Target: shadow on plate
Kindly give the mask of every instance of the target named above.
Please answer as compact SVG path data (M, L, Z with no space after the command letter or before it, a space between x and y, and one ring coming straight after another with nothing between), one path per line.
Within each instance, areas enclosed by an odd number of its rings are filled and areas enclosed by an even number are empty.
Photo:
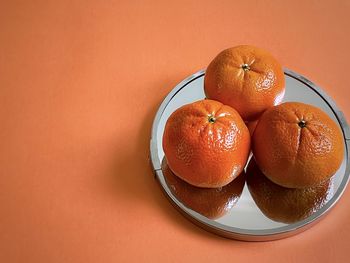
M242 193L245 183L245 175L243 171L234 181L224 187L216 188L201 188L193 186L184 181L176 176L170 169L165 158L163 158L162 165L162 171L168 186L170 190L178 200L182 202L185 206L210 219L216 219L221 217L227 213L238 201Z
M331 179L322 183L318 186L309 188L301 189L286 188L278 185L269 180L260 170L253 157L251 159L246 169L247 185L252 197L256 204L265 216L275 221L285 223L294 223L302 220L308 217L321 208L330 200L333 195L333 184Z

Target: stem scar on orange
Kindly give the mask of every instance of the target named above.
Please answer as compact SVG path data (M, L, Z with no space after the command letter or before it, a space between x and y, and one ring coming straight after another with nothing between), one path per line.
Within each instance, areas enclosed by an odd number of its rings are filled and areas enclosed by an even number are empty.
M228 184L242 172L247 161L250 149L250 134L244 122L238 113L234 109L219 102L211 100L201 100L181 107L171 114L166 123L163 138L163 149L170 169L179 177L190 184L199 187L205 187L210 188L221 187Z
M258 165L263 173L272 181L282 186L292 188L299 188L312 187L330 178L338 169L342 163L344 152L344 141L341 130L335 122L324 112L318 108L307 104L295 102L287 102L267 110L261 117L254 132L252 140L252 150Z
M204 81L204 87L207 98L219 101L236 109L245 121L250 121L255 120L268 108L278 104L282 101L285 90L285 81L283 69L276 59L266 51L253 46L242 45L227 49L218 54L209 65L206 71Z

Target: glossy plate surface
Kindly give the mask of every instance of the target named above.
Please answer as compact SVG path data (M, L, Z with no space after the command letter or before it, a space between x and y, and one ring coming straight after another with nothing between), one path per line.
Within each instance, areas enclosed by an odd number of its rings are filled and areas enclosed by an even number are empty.
M350 134L348 126L342 113L328 95L313 83L300 75L289 70L285 69L286 87L286 93L283 101L297 101L315 105L327 113L339 126L343 132L345 149L344 158L340 168L324 188L313 191L306 204L299 205L298 200L292 198L306 193L288 193L290 202L280 206L269 201L259 200L259 193L254 191L253 182L249 188L246 181L241 187L242 180L233 182L235 185L209 192L205 190L194 189L173 177L165 162L162 146L162 137L165 124L171 113L181 106L205 98L203 84L205 71L199 71L178 84L166 97L160 107L155 117L152 129L152 136L150 145L151 159L154 171L162 189L173 205L190 220L207 230L226 237L249 241L261 241L272 240L287 237L298 233L306 229L323 217L340 198L348 182L350 170L349 161ZM284 189L279 189L278 197L285 196ZM205 198L211 201L203 204ZM255 193L253 200L251 193ZM275 187L271 186L275 193Z

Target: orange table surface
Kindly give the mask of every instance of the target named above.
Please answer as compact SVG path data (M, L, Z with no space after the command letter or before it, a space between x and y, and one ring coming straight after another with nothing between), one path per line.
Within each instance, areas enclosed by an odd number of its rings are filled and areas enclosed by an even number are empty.
M176 211L164 196L154 178L149 165L149 142L153 118L160 103L168 92L181 80L206 66L217 53L225 48L241 44L252 44L269 50L284 66L304 75L322 87L336 102L350 122L350 94L348 66L350 59L350 1L161 1L4 1L0 3L0 262L105 262L348 262L350 235L350 189L348 188L339 202L325 218L312 228L296 236L277 241L254 243L226 239L207 232L192 224Z

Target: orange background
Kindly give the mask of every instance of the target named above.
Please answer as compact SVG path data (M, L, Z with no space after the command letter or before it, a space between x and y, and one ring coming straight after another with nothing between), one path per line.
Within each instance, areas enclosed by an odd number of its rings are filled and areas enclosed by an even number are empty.
M339 203L325 219L304 233L284 240L260 243L241 242L222 238L204 231L189 222L177 212L163 195L154 178L148 163L150 130L155 112L166 94L181 80L206 66L215 55L224 48L240 44L253 44L269 50L284 66L304 75L318 84L335 100L350 121L349 90L350 2L346 1L265 1L9 1L0 2L0 230L0 262L7 262L237 262L348 262L350 235L350 192L349 187Z

